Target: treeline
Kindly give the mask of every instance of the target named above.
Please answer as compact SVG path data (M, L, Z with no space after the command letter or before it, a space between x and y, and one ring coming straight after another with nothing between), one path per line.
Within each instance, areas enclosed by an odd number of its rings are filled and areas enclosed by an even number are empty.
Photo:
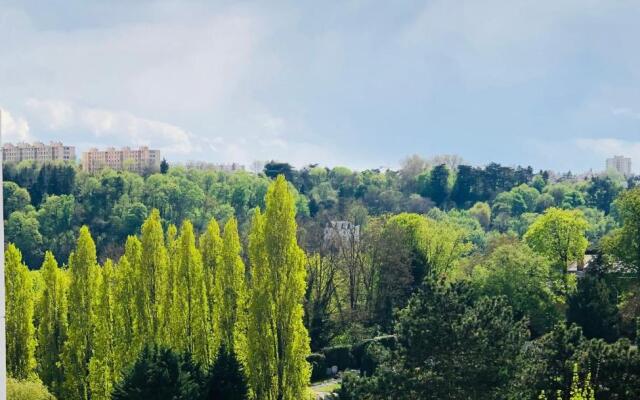
M28 266L34 270L41 265L47 250L52 250L60 261L66 262L76 240L81 226L89 226L96 243L99 260L121 257L127 236L139 234L139 228L152 209L159 209L166 223L178 225L185 219L191 220L197 233L203 231L211 217L223 222L232 216L237 218L242 237L248 232L252 209L264 206L263 201L269 181L282 173L294 188L297 214L303 248L309 251L316 251L321 244L313 234L330 220L350 220L364 226L368 217L407 212L423 214L436 207L442 210L467 210L482 222L484 230L512 231L522 235L535 216L550 207L581 208L591 224L589 240L597 240L615 225L614 215L609 217L611 204L624 187L635 184L620 177L603 176L580 182L567 175L555 179L543 170L535 174L531 167L510 168L493 163L483 168L464 165L457 157L439 157L428 161L414 155L404 161L400 170L367 170L359 172L342 167L328 168L310 165L298 170L285 163L268 162L261 174L240 172L230 173L173 167L161 173L142 176L128 172L105 170L95 175L85 174L72 164L23 162L18 164L3 164L6 239L19 247Z
M306 277L304 252L297 245L294 197L283 178L271 184L266 194L264 214L257 210L253 213L247 248L250 262L247 269L241 257L242 248L235 218L229 218L221 232L214 218L197 240L192 223L185 219L179 230L172 224L164 231L159 212L154 209L142 225L140 236L128 236L124 253L116 263L108 259L101 266L97 261L95 244L87 227L82 227L67 266L60 267L51 252L47 252L41 270L31 272L23 263L20 251L10 243L5 252L7 292L7 362L9 376L18 379L39 379L60 399L94 399L127 398L126 393L159 393L148 387L154 379L162 380L168 391L173 372L164 368L192 369L189 380L210 366L223 378L228 365L245 372L252 399L301 399L307 396L310 368L306 360L309 350L309 340L303 322L303 301ZM162 349L189 356L188 360L177 359ZM181 398L200 399L192 392L175 394ZM229 384L224 379L212 385ZM131 388L132 382L139 382L139 387Z

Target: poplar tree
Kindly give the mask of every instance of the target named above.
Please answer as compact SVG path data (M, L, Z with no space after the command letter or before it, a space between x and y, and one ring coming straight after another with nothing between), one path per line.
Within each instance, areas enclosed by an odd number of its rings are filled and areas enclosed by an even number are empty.
M195 244L195 239L192 222L188 221L183 222L179 239L179 255L176 278L176 298L174 302L173 324L177 333L173 340L174 345L179 352L189 352L197 362L207 365L211 360L209 336L210 327L208 325L208 304L206 294L206 288L201 256Z
M27 267L22 261L21 253L14 244L9 244L5 252L5 274L6 300L5 304L6 310L6 359L8 376L18 379L25 379L32 376L36 367L35 350L36 345L35 336L35 330L33 322L34 310L34 305L32 287L32 278Z
M178 235L176 226L172 224L167 228L165 240L165 245L168 251L167 289L165 293L165 301L168 306L163 309L163 320L167 322L163 344L168 347L175 349L173 338L180 334L178 327L174 320L173 316L176 309L173 305L177 298L176 285L176 273L179 260L179 252Z
M216 307L216 282L218 270L221 262L222 246L222 240L218 223L215 219L211 219L205 232L199 238L199 245L203 263L208 304L211 318L209 322L210 330L211 354L215 354L219 346L220 340L219 328L216 324L220 321L217 317L219 308Z
M87 226L83 226L80 230L76 250L70 257L69 318L68 338L63 348L63 366L65 375L64 386L65 398L77 400L85 400L89 398L88 366L92 353L93 346L91 321L92 303L95 293L96 248Z
M159 211L154 209L141 227L141 240L142 246L140 280L143 292L143 302L144 312L140 323L141 333L144 337L149 338L151 343L159 344L167 335L164 317L164 308L170 306L166 303L167 297L167 284L168 258L166 249L164 245L164 236Z
M61 356L67 333L67 281L64 271L60 270L52 252L46 252L41 272L44 283L44 290L36 309L39 322L37 333L38 344L36 356L38 363L37 369L38 375L43 382L55 396L60 396L64 377L64 373Z
M217 321L216 326L219 330L222 345L229 351L233 351L242 358L244 354L246 335L246 322L245 303L246 299L245 276L245 267L241 257L241 247L236 219L232 217L227 222L224 229L222 249L219 268L216 274L215 285L215 294L216 298L213 318Z
M95 276L97 284L96 295L94 299L94 310L92 314L93 338L92 355L89 365L89 383L92 400L109 400L116 378L116 369L114 365L113 328L113 306L114 300L113 296L115 283L113 265L111 260L107 260L102 268L97 268Z
M134 363L143 346L145 339L139 335L136 301L137 295L137 291L135 275L133 267L126 254L120 258L114 273L115 282L113 308L113 323L114 369L120 379L120 374ZM132 253L131 249L128 253Z
M249 306L248 325L248 360L250 381L256 398L268 400L291 400L304 398L310 378L310 368L305 358L310 352L308 334L303 324L303 309L302 304L305 291L305 257L296 240L295 204L284 176L279 176L270 186L266 196L266 207L265 216L256 211L250 236L250 258L252 269L252 294Z

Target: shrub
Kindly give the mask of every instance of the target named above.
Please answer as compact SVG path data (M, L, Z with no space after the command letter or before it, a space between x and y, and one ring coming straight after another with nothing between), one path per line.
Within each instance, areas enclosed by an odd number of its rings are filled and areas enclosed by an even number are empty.
M37 381L19 380L8 378L7 381L7 399L12 400L55 400L55 398L42 383Z
M351 351L351 346L347 345L342 345L326 348L323 351L326 361L327 367L337 366L339 370L343 370L348 369L353 367L353 357Z
M307 357L307 361L311 365L312 369L312 373L311 378L312 381L318 381L323 379L327 377L326 370L327 366L326 362L326 358L324 354L318 353L313 353Z

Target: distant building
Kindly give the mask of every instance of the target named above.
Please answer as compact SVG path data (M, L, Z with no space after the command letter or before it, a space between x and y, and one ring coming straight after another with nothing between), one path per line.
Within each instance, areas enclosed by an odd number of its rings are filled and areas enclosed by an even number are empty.
M323 240L325 246L333 246L340 247L341 245L356 244L359 242L360 236L360 226L347 221L330 221L324 229Z
M631 176L631 158L626 157L622 156L615 156L606 160L606 170L608 171L612 170L617 172L625 176Z
M160 166L161 159L159 150L152 150L145 146L143 146L138 149L133 149L126 147L119 149L111 147L104 150L100 150L92 148L82 154L82 169L87 172L94 173L106 168L110 168L114 170L125 170L138 173L142 173L146 171L158 171Z
M3 146L3 160L6 162L18 162L26 160L41 162L52 161L76 161L75 146L66 146L60 142L50 142L48 145L40 142L34 142L33 144L25 143L16 143L18 144L6 143Z
M223 164L218 164L201 161L190 161L185 164L185 167L190 168L202 170L206 170L228 172L245 171L245 166L237 163Z

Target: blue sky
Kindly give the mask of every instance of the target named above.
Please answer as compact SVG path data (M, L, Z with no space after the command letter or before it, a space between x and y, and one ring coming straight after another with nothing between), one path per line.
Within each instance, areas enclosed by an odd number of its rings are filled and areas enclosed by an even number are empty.
M640 5L635 1L565 0L561 1L453 0L376 2L359 0L330 2L92 1L26 1L0 0L0 103L5 141L61 139L78 147L145 144L160 148L170 161L203 160L222 162L279 159L302 165L314 162L360 168L397 165L406 155L458 154L470 163L483 164L492 161L560 170L602 169L606 156L623 153L634 158L636 171L640 171Z

